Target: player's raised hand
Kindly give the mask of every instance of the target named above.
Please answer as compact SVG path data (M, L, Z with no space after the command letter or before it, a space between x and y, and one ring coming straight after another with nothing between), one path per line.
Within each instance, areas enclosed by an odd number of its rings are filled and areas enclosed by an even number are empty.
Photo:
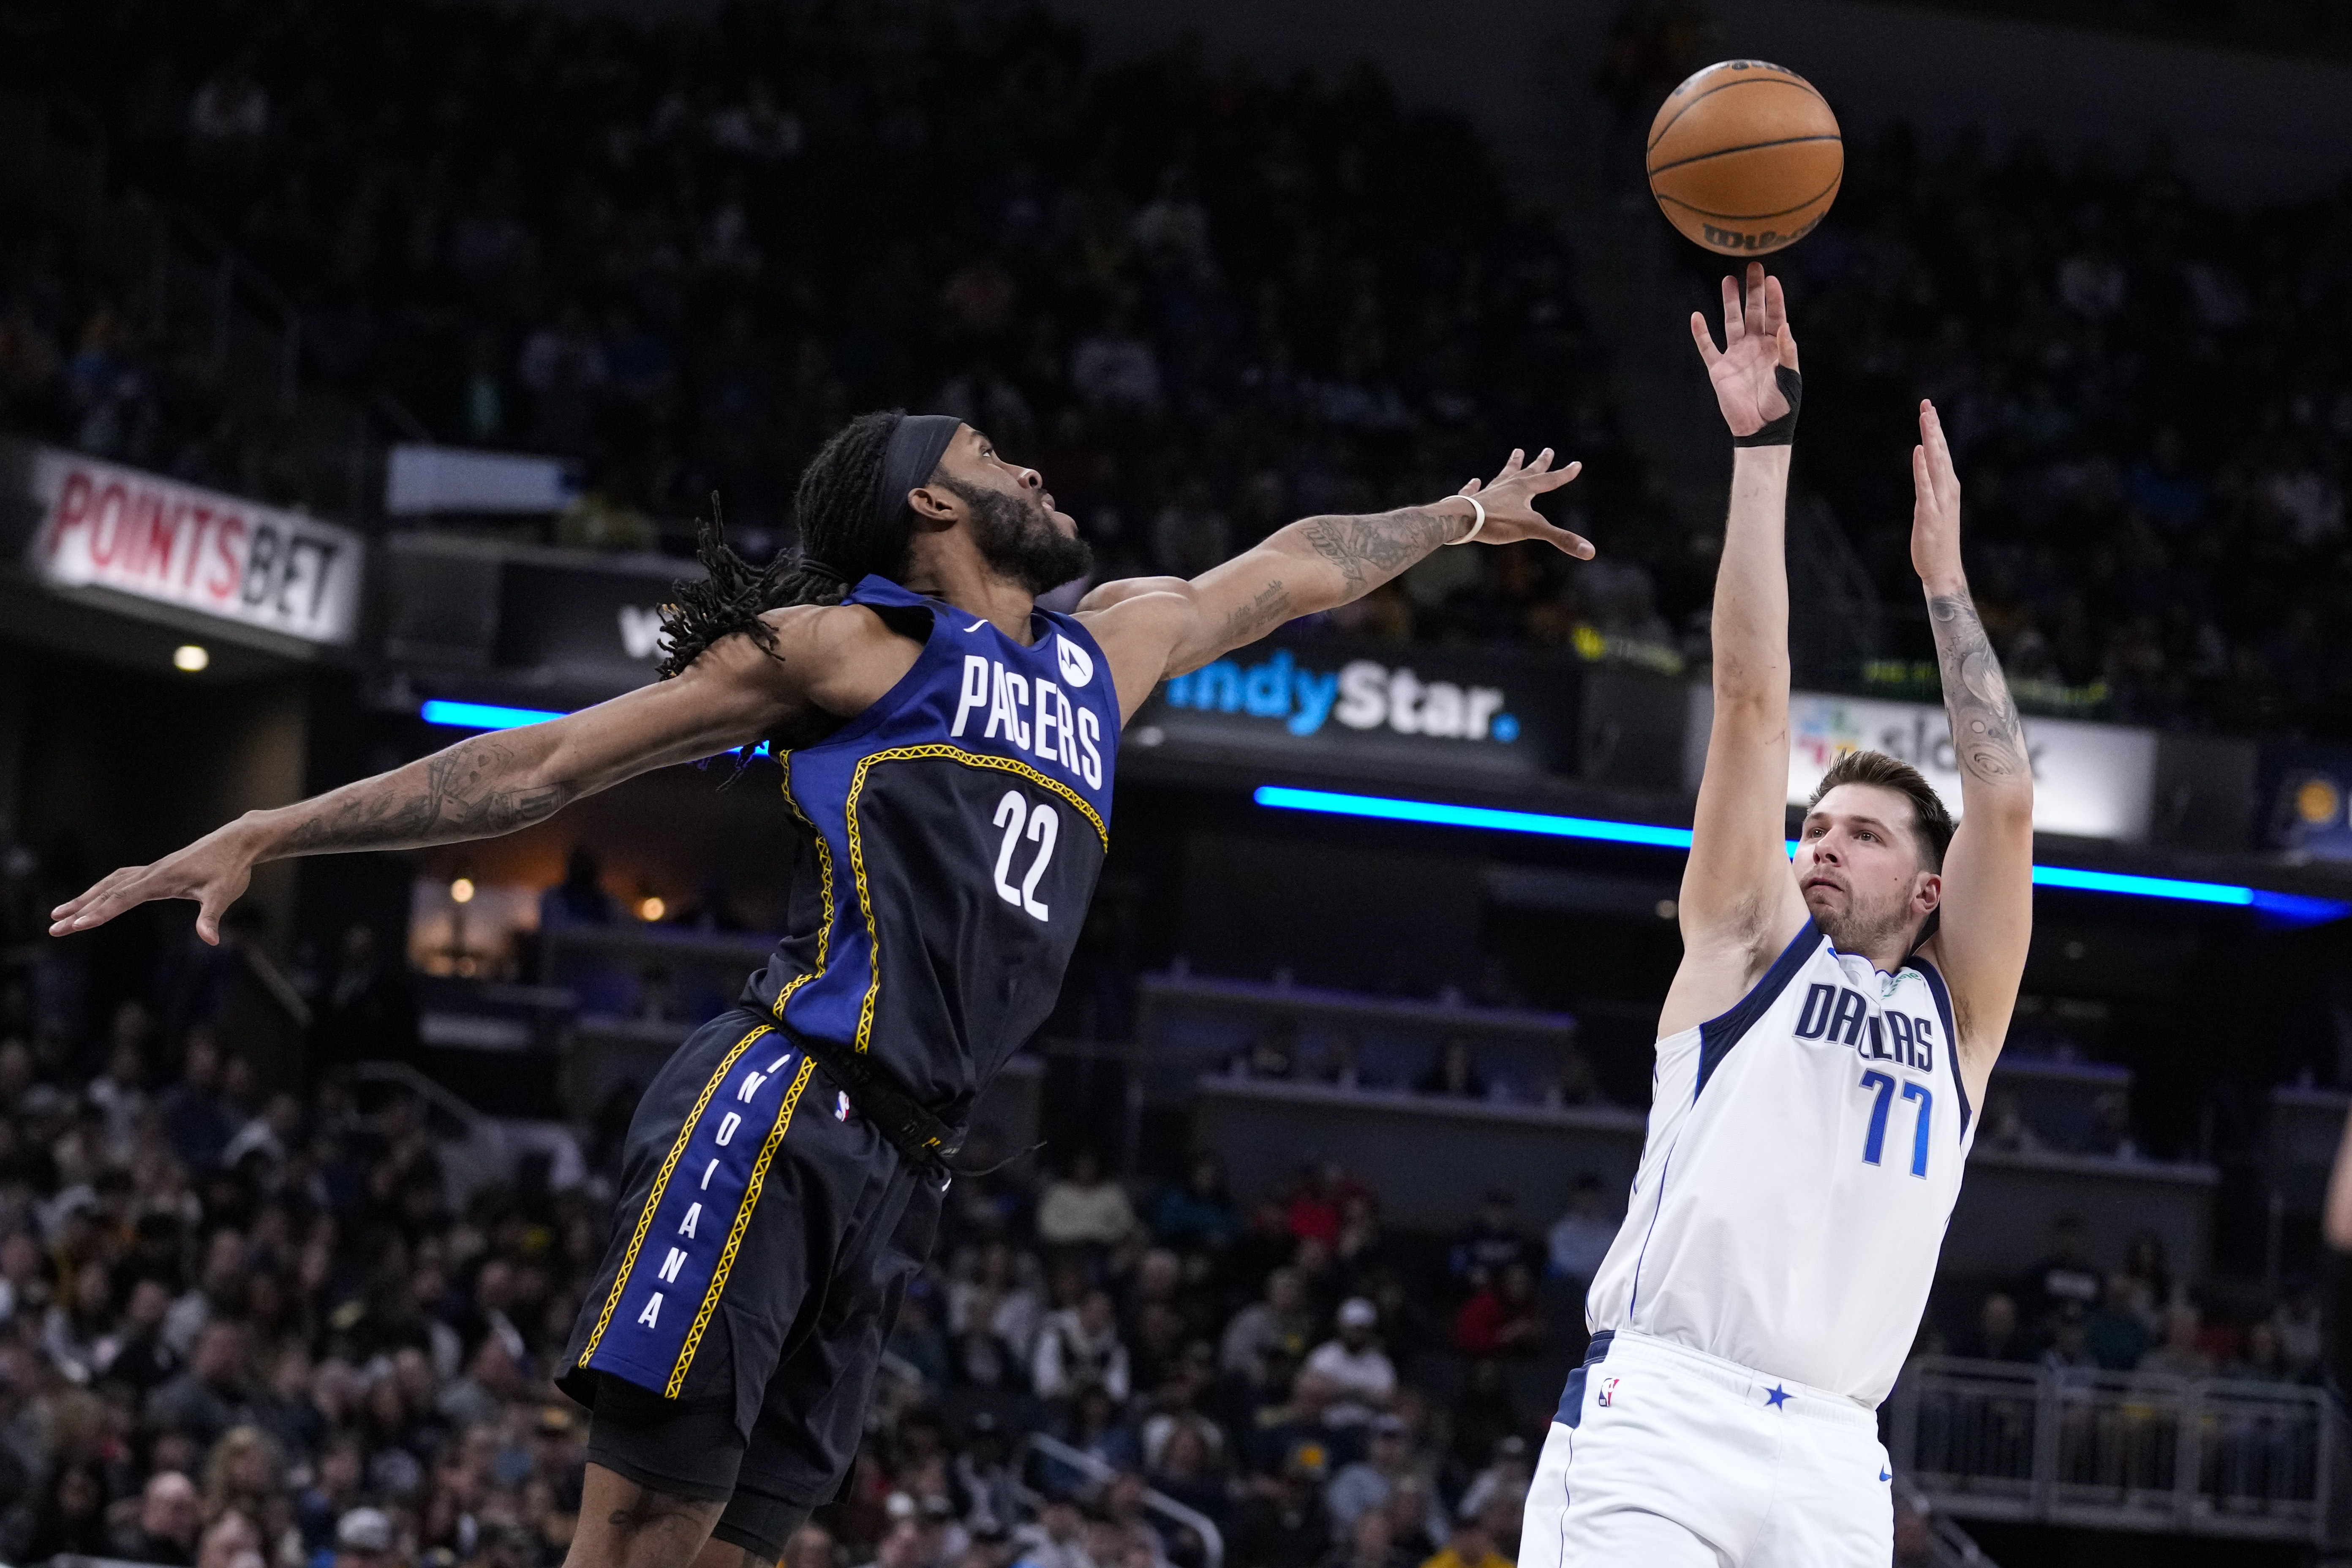
M1778 384L1777 368L1799 369L1798 353L1780 279L1769 277L1760 262L1751 262L1747 268L1744 296L1738 280L1727 276L1722 281L1725 343L1717 349L1702 313L1694 310L1689 324L1717 397L1719 407L1735 438L1750 436L1790 412L1790 401Z
M1916 572L1931 591L1951 588L1965 581L1960 547L1960 486L1937 413L1931 401L1923 399L1919 406L1920 442L1912 454L1915 501L1911 553Z
M1554 450L1546 447L1529 464L1522 449L1514 448L1505 467L1492 481L1471 480L1456 493L1476 498L1486 510L1486 522L1475 542L1496 545L1532 539L1542 541L1575 558L1591 559L1595 553L1595 546L1580 536L1549 523L1534 508L1535 498L1572 482L1581 473L1580 460L1553 468Z
M95 928L141 903L168 899L187 899L198 902L197 934L208 943L218 945L221 917L248 886L253 862L234 822L150 865L119 868L77 897L53 910L49 935L63 936Z

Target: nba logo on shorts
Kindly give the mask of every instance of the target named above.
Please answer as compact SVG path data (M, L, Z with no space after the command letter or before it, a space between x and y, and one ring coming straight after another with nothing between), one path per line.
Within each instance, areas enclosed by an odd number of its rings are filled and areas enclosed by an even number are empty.
M1621 1380L1616 1377L1609 1377L1601 1380L1596 1402L1600 1406L1610 1406L1613 1405L1615 1394Z

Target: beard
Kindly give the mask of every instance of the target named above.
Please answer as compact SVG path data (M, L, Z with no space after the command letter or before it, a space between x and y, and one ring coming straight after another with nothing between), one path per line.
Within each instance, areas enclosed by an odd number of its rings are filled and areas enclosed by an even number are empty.
M1814 922L1839 952L1870 953L1908 936L1916 920L1907 893L1873 902L1855 900L1849 891L1847 908L1833 914L1814 913Z
M970 528L982 558L995 573L1036 596L1087 574L1095 563L1091 545L1084 539L1058 532L1041 506L999 490L972 487L942 479L933 480L961 498L970 509Z

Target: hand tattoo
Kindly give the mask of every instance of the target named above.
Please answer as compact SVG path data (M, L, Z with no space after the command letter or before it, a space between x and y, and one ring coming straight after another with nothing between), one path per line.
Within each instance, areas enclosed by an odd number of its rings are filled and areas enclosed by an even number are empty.
M1340 571L1348 586L1348 599L1354 600L1446 542L1458 518L1417 507L1385 513L1360 516L1324 516L1308 519L1297 525L1306 542ZM1366 566L1380 574L1378 581L1368 581Z
M502 786L519 768L512 744L494 734L472 737L411 765L335 792L315 803L312 814L291 828L284 847L289 853L403 847L501 835L550 816L579 793L577 784L560 783L520 788Z
M1969 595L1965 594L1931 596L1928 605L1939 661L1956 756L1964 773L1988 784L2031 780L2031 764L2021 720L1986 632Z

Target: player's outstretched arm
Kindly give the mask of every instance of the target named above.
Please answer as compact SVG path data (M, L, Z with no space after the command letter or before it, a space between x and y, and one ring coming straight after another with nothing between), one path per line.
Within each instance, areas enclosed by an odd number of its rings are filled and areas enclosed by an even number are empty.
M679 676L560 719L527 727L476 735L410 764L286 806L251 811L157 862L117 870L52 912L52 936L87 931L147 900L184 898L199 903L196 931L208 942L217 942L220 917L247 888L253 867L273 860L342 851L404 849L495 837L547 818L570 802L654 769L754 742L810 706L856 710L860 694L845 688L903 673L904 664L858 679L869 654L888 658L897 640L864 612L807 607L776 613L773 654L741 635L717 642Z
M1978 1104L2005 1036L2031 942L2033 780L2022 724L1963 574L1959 538L1960 488L1937 411L1924 400L1919 410L1920 443L1914 450L1915 509L1912 555L1927 604L1962 790L1962 816L1946 858L1934 953L1952 991L1963 1070Z
M1809 917L1788 866L1785 828L1789 734L1788 590L1784 535L1799 358L1780 282L1751 263L1744 287L1729 277L1723 280L1725 344L1717 350L1703 317L1695 312L1690 325L1734 440L1761 437L1769 444L1737 446L1727 525L1712 611L1713 721L1677 913L1686 952L1661 1017L1661 1034L1674 1034L1731 1006Z
M1193 579L1140 578L1107 583L1088 595L1077 611L1110 658L1125 713L1131 716L1160 679L1196 668L1233 648L1246 646L1289 620L1347 604L1387 583L1443 545L1462 541L1477 526L1475 542L1498 544L1538 539L1575 558L1589 559L1595 553L1591 542L1546 521L1534 510L1535 498L1570 483L1581 472L1578 461L1555 468L1551 448L1544 448L1530 464L1517 449L1490 484L1473 479L1458 493L1430 505L1368 515L1309 517L1286 526L1255 547ZM1475 496L1486 513L1483 527L1467 498Z

